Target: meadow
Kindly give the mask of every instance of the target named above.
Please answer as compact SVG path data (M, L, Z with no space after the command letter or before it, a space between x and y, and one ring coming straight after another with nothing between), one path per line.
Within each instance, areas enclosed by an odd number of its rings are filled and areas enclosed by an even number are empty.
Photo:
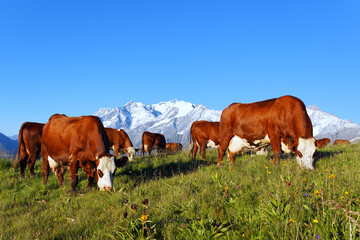
M234 167L225 158L222 168L216 168L217 151L207 151L207 162L201 161L199 155L194 163L185 152L164 156L138 157L116 172L113 192L100 192L95 184L91 189L86 189L87 181L85 174L79 169L79 183L74 194L70 194L69 173L65 174L66 180L64 186L59 186L57 178L51 172L47 186L42 185L41 162L37 161L35 171L36 175L34 179L30 179L27 170L25 179L19 179L19 169L14 171L11 160L0 159L0 239L359 239L360 197L360 143L349 146L329 146L316 152L316 167L314 171L300 169L292 155L283 156L277 164L272 164L272 156L253 156L246 154L237 156Z

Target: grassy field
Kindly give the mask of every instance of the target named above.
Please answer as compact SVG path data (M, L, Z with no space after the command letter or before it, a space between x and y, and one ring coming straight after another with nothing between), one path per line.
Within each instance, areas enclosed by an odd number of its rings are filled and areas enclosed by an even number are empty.
M117 171L114 182L114 192L99 192L96 185L90 190L86 190L87 180L81 169L79 173L79 184L74 195L69 194L69 176L67 172L64 186L59 187L58 180L51 172L47 186L42 186L41 163L37 161L34 179L30 179L27 171L25 179L19 180L19 170L14 172L11 161L2 159L0 165L0 239L7 239L359 239L360 197L360 144L349 146L330 146L318 151L315 171L301 170L292 155L283 157L278 164L272 164L271 156L238 156L234 166L230 166L225 158L221 169L216 168L217 151L208 151L207 162L198 161L192 162L185 153L160 157L155 156L136 159Z

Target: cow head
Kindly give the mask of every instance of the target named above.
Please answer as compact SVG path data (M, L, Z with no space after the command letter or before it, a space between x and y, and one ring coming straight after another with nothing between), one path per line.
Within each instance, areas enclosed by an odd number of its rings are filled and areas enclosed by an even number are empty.
M316 150L315 142L315 138L312 137L308 138L304 138L300 137L298 145L295 154L296 154L296 158L298 162L300 167L304 167L308 169L313 170L314 169L313 162L314 161L313 156Z
M133 156L134 158L135 152L136 152L134 147L128 147L126 150L126 151L128 155L129 161L133 161Z
M96 177L98 186L101 190L108 190L112 189L113 185L113 176L115 172L116 167L113 155L108 154L100 157L97 157L96 163L97 167Z

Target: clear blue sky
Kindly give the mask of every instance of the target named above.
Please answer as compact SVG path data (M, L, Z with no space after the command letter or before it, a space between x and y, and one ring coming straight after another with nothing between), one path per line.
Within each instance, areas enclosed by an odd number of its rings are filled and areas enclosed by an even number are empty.
M45 122L53 113L62 113L72 116L93 114L100 108L121 106L132 100L149 104L176 99L204 105L211 109L221 110L234 102L253 102L289 94L299 97L307 105L317 105L323 110L360 124L360 1L239 1L185 1L159 1L79 0L75 1L57 0L31 1L3 0L0 4L0 102L1 106L0 131L8 136L17 134L22 123L26 121Z

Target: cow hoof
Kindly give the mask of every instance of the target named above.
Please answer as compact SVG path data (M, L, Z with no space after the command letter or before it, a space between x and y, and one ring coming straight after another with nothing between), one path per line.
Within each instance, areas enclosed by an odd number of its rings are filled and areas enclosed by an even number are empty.
M222 166L222 164L221 163L217 163L217 168L223 167Z

